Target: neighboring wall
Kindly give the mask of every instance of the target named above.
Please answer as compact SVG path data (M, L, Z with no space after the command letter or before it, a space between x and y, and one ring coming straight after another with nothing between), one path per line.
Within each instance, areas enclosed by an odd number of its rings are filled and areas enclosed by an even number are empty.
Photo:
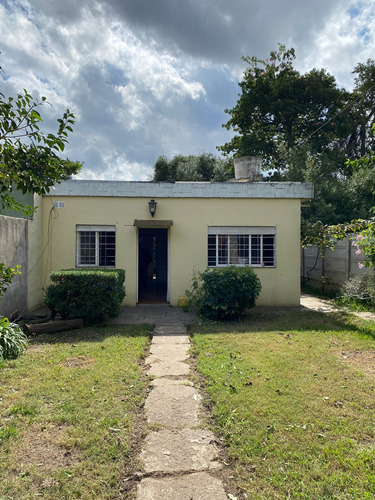
M320 287L324 284L326 288L330 287L336 289L338 288L353 275L361 275L375 272L371 269L367 268L360 268L358 264L363 260L363 256L355 254L357 248L352 245L352 240L349 238L338 242L333 250L327 249L323 253L318 251L318 247L312 246L303 248L301 252L301 275L304 283L311 286Z
M4 262L7 267L14 267L20 264L22 274L15 277L0 301L0 315L9 316L18 310L20 315L27 310L27 273L28 267L27 263L28 255L28 221L24 219L0 215L0 262Z
M18 316L23 315L40 307L42 300L42 264L43 242L42 231L43 233L42 220L42 197L34 196L34 205L39 207L31 220L16 217L0 215L0 262L4 262L7 266L14 267L20 264L22 274L14 278L0 302L0 315L9 316L18 311ZM32 205L32 200L27 200L28 205Z

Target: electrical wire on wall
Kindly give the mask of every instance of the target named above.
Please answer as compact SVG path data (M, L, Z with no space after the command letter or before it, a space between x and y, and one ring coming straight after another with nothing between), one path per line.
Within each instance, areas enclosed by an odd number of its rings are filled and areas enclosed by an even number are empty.
M320 247L317 247L317 252L316 259L314 264L310 269L306 270L307 280L304 275L303 277L302 275L302 284L305 285L310 279L310 274L315 268L318 262L320 251Z
M42 283L42 288L44 291L47 280L47 276L51 273L52 250L52 245L50 245L53 229L58 213L55 207L52 205L49 213L47 229L47 240L44 248L42 254L43 255L48 247L46 264L45 268L45 272Z

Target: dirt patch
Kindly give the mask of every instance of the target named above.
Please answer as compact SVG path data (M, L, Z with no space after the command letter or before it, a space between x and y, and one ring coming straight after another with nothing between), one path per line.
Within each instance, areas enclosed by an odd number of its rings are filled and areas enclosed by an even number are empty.
M375 350L369 351L356 350L352 351L345 351L341 352L341 354L343 361L353 366L362 370L367 374L373 376L375 375Z
M80 355L75 357L68 358L63 362L63 366L67 367L76 368L85 368L91 365L95 362L95 359L87 357L87 356Z
M19 446L15 454L15 458L20 465L32 465L36 467L40 467L44 470L50 470L69 467L79 462L79 451L59 445L58 441L60 440L64 429L61 427L54 427L49 429L31 428L25 433Z

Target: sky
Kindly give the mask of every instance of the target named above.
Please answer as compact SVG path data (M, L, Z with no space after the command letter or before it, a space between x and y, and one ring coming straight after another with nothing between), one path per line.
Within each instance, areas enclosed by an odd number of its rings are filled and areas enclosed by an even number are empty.
M335 77L338 85L350 91L354 80L352 72L357 63L375 58L375 0L106 0L0 0L0 65L4 71L0 77L0 92L11 97L26 88L35 98L45 96L51 105L44 105L42 111L44 131L57 131L57 121L67 107L75 114L76 122L64 155L84 164L78 178L112 180L150 180L157 157L206 153L219 154L216 148L229 140L234 134L221 126L230 118L224 111L235 106L239 91L238 83L246 66L241 57L254 55L264 60L281 43L296 50L295 67L303 73L315 68L324 68Z

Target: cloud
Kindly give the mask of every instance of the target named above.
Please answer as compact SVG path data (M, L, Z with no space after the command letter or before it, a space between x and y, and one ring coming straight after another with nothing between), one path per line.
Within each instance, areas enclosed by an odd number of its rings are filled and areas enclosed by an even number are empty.
M160 0L154 3L147 0L110 0L105 4L110 6L111 10L147 36L160 40L167 46L193 57L206 59L219 63L236 64L235 59L242 55L250 55L274 48L277 42L286 42L309 36L317 23L321 23L337 9L337 3L320 0L312 2L297 2L293 0L276 1L268 0L261 2L254 0L204 0L187 0L183 2L176 0ZM345 0L339 5L343 6L349 2Z
M12 96L25 87L35 96L45 95L53 106L44 106L43 113L46 130L55 130L57 119L67 106L75 113L77 121L66 152L70 158L85 162L81 176L92 178L147 178L158 155L194 154L204 151L216 153L216 147L228 140L231 134L220 126L228 119L223 110L235 106L238 90L237 83L245 66L240 56L253 55L264 58L281 43L295 47L297 54L296 66L302 71L324 67L335 76L341 85L350 86L354 80L351 72L356 64L374 55L374 0L330 2L319 0L312 2L297 2L293 0L204 0L125 0L88 0L56 2L49 0L0 0L0 63L6 72L1 83L1 92Z
M157 157L157 144L160 140L160 129L157 135L147 129L163 107L172 107L185 100L199 100L205 93L202 84L190 78L190 72L184 64L164 51L159 51L154 44L149 45L135 35L122 24L102 16L99 9L90 10L84 3L79 9L79 14L67 16L65 10L53 10L51 6L42 11L35 10L35 3L31 9L25 2L23 9L13 6L8 10L0 6L2 23L1 32L6 33L6 26L10 21L11 33L18 33L22 30L27 35L17 43L14 37L3 36L4 53L14 53L13 46L17 46L17 59L5 57L4 67L10 75L6 83L6 91L10 96L25 86L36 96L46 95L53 104L53 112L49 109L44 110L45 115L56 118L67 106L75 112L77 123L67 151L70 157L85 161L84 171L105 169L109 151L127 149L129 156L135 158L137 150L147 152L147 161L154 163ZM144 136L155 136L155 143L153 147L144 144ZM81 156L91 151L93 139L100 155ZM118 168L116 172L127 177L125 168ZM52 120L46 119L46 127L52 127ZM135 166L143 163L131 160Z
M119 109L117 113L116 120L121 123L126 123L127 130L133 130L139 128L144 122L145 117L147 114L147 105L139 96L136 86L133 84L129 84L125 86L116 86L115 89L122 97L122 102L126 111Z
M372 0L368 2L350 2L343 8L338 9L335 15L327 19L323 28L315 31L313 44L309 53L304 49L301 54L304 62L301 66L305 71L314 67L324 67L334 76L339 84L349 90L353 87L354 79L352 72L359 62L366 62L368 58L374 58L375 34L375 4Z
M137 162L129 162L125 154L115 153L111 153L101 158L102 168L99 172L89 167L75 176L76 179L101 180L115 180L138 181L146 181L150 179L152 175L152 170L149 165Z

